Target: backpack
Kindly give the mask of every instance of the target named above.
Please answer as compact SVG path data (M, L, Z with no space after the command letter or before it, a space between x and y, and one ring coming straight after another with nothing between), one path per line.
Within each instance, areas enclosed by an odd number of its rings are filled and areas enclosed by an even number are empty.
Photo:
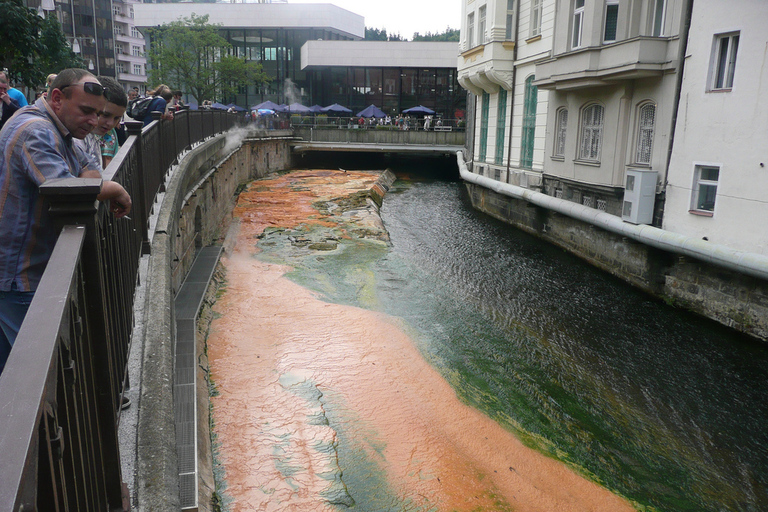
M136 120L143 120L147 113L149 109L150 105L155 99L155 97L149 96L142 98L137 98L132 100L128 103L127 114L131 117Z

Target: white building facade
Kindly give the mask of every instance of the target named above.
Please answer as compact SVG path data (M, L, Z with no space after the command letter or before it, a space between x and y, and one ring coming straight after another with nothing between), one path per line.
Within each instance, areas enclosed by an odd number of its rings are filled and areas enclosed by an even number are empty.
M642 223L651 223L655 215L657 225L663 202L654 200L666 178L666 170L676 99L685 0L555 0L555 34L552 58L537 63L535 85L550 92L545 147L543 192L620 216L636 212L638 205L624 201L625 186L632 188L635 178L641 177L655 186L644 206L650 217Z
M460 50L457 67L459 84L471 93L467 108L475 114L469 116L468 136L470 145L471 167L474 172L505 182L528 187L541 186L544 161L548 94L535 86L536 62L551 56L554 28L554 0L462 0L462 20Z
M708 240L713 243L748 252L768 255L768 196L768 160L766 140L768 136L768 69L766 62L768 3L762 0L748 0L723 4L709 0L696 0L693 5L690 33L678 117L668 175L663 227L668 230Z
M138 0L112 0L112 6L115 52L115 74L117 79L127 91L134 87L138 87L141 93L145 92L147 79L146 66L146 49L144 35L136 28L134 5L142 3Z

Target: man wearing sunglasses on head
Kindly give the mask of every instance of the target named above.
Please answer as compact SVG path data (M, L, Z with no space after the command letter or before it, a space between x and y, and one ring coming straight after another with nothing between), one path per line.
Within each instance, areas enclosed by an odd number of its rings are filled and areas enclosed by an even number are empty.
M93 130L105 105L104 88L93 75L82 69L65 69L54 80L49 98L40 98L32 105L22 108L0 129L0 253L0 374L4 367L11 348L55 244L57 235L44 200L39 194L39 188L46 180L58 178L102 178L93 159L74 146L71 140L83 138ZM131 208L131 198L122 186L113 181L104 181L98 199L102 201L110 200L110 209L118 218L127 215Z

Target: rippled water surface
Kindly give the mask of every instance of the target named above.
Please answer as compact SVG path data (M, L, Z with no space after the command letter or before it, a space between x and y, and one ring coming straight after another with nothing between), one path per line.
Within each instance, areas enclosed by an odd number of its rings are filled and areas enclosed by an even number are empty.
M680 311L635 290L558 249L470 209L459 182L399 180L385 198L382 215L393 245L383 254L360 256L374 271L375 287L363 293L355 285L335 287L328 299L378 309L405 320L425 357L451 382L463 400L483 410L530 445L571 464L618 493L658 511L753 511L768 510L768 350L764 345L738 335L714 323ZM328 256L323 263L341 268L351 262ZM310 269L292 276L311 286Z

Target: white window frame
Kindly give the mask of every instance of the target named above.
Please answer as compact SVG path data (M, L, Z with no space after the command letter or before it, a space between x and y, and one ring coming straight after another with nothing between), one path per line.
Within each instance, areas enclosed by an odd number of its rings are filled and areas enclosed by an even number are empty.
M583 108L581 112L581 132L578 159L583 161L598 162L600 161L603 131L605 119L605 107L598 103L591 103ZM597 114L599 111L599 119Z
M694 173L692 189L690 212L707 215L713 215L716 205L717 190L719 182L719 175L722 168L720 164L694 163ZM703 188L713 193L711 208L700 207L700 198ZM707 170L713 170L717 170L717 179L702 179L702 171Z
M506 20L505 31L505 40L513 40L514 36L515 14L514 15L515 0L507 0Z
M479 6L478 13L478 24L477 29L478 45L485 44L486 40L486 31L487 9L487 5Z
M531 0L531 6L530 29L530 37L533 37L541 35L542 11L542 0Z
M581 48L583 43L582 38L583 34L584 14L584 8L585 0L574 0L574 8L573 12L571 46L572 49L576 49Z
M143 74L142 65L140 64L133 64L132 66L132 70L134 75L141 75Z
M114 64L116 65L115 66L116 71L119 75L121 73L125 73L124 65L122 62L118 62Z
M141 57L142 55L141 47L137 45L132 45L131 56Z
M143 38L143 35L136 26L131 26L131 37L138 38Z
M113 16L122 16L122 14L121 7L118 5L114 5L112 6L113 12Z
M650 166L652 161L653 142L655 129L655 122L657 109L657 105L651 101L640 104L637 110L637 136L635 156L635 164ZM648 123L648 116L644 114L651 109L653 110L650 123Z
M653 9L651 13L652 26L651 29L651 35L655 37L663 37L665 34L666 12L667 8L667 0L655 0L652 5Z
M553 151L553 156L561 158L565 156L565 148L567 133L568 109L565 107L560 107L556 113L556 120L555 129L556 129L554 146Z
M740 36L740 32L729 32L731 33L718 34L714 37L710 69L709 91L728 91L732 90L735 74L735 69Z
M619 0L605 0L604 12L603 35L603 43L611 43L615 42L618 38L618 27L620 4ZM613 39L609 39L607 36L608 20L608 16L609 6L615 6L616 8L615 17L616 15L615 24L615 32L613 35Z
M467 15L467 42L468 48L472 48L475 46L474 35L474 21L475 15L473 11Z

